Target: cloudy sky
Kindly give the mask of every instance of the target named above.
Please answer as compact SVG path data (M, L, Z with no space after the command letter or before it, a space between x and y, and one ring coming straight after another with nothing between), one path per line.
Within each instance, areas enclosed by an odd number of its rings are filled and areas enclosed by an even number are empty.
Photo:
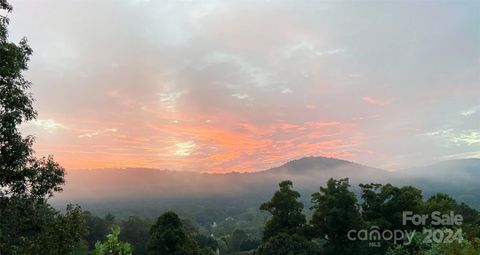
M11 15L11 40L16 41L26 35L34 51L27 77L31 80L39 118L23 127L24 132L37 136L36 151L41 155L52 154L67 169L110 167L145 167L217 172L262 170L302 156L317 155L342 158L373 166L392 170L457 158L480 157L480 1L371 1L340 2L302 1L164 1L130 0L119 1L51 0L41 1L11 0L15 10Z

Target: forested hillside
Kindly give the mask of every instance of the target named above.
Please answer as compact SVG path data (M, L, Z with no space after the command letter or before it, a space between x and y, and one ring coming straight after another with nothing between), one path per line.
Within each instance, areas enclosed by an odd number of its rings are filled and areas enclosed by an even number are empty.
M107 169L67 171L66 180L67 184L63 192L53 199L51 203L60 208L70 202L79 203L93 212L103 214L110 212L118 212L120 217L132 215L152 217L163 210L172 209L186 213L207 209L217 211L219 215L226 216L220 212L227 211L239 213L257 208L261 202L268 198L279 182L287 179L293 181L303 196L303 202L310 206L309 195L317 190L319 185L331 178L342 178L349 177L355 193L359 196L361 191L357 184L370 182L381 183L390 183L398 185L413 185L422 189L426 197L441 192L449 194L460 202L464 202L476 208L480 207L480 200L478 196L480 189L476 182L480 177L480 159L471 159L446 161L430 166L396 171L392 172L365 166L339 159L319 157L308 157L288 162L281 166L262 171L250 173L236 173L214 174L148 169ZM88 186L84 185L88 181Z
M22 132L21 127L37 119L30 82L24 76L33 52L25 38L16 43L10 41L8 30L9 20L7 16L13 9L6 0L0 1L0 255L342 255L480 255L480 185L480 159L465 159L439 162L435 165L395 171L388 171L340 159L324 157L304 157L267 170L252 172L208 173L140 168L66 170L51 156L41 156L34 150L35 138ZM176 143L176 156L188 156L194 142ZM390 103L363 97L370 104L385 106ZM335 55L338 51L316 52L320 56ZM233 94L240 100L249 98L247 94ZM467 136L467 142L478 143L475 139ZM284 88L281 94L288 94L293 92ZM86 135L91 137L99 134L94 132ZM463 114L470 117L475 111ZM167 97L162 103L173 100Z

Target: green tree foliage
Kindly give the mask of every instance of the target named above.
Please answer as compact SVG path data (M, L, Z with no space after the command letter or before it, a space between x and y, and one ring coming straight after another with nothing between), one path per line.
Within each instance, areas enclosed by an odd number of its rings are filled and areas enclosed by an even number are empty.
M460 203L462 204L458 205L456 210L457 212L458 213L462 215L465 223L477 224L480 225L480 212L477 210L472 208L466 204L464 203Z
M181 219L182 224L184 229L187 234L188 235L192 237L201 249L202 249L208 250L209 249L213 251L217 249L218 248L218 244L216 240L210 236L208 232L206 232L206 230L200 228L197 223L192 220L188 219Z
M290 181L280 183L280 190L276 192L271 200L263 204L261 209L269 211L273 216L265 225L266 236L258 248L256 254L260 255L269 254L319 254L318 244L321 244L320 254L385 254L392 255L475 254L479 254L477 234L479 226L479 212L464 204L459 204L446 194L437 193L424 202L421 190L410 186L398 187L388 184L361 184L363 202L359 204L355 194L351 191L348 179L330 179L324 187L320 187L320 192L312 194L313 211L311 221L307 225L302 214L303 205L297 201L299 194L291 189L292 185ZM466 233L467 241L437 244L424 243L423 227L428 227L428 220L424 226L403 225L403 211L410 211L416 214L430 214L437 211L443 214L456 213L464 216L464 224L462 228ZM402 230L417 231L412 244L408 245L394 245L393 241L380 241L380 247L370 246L368 242L348 240L348 231L355 230L368 229L373 226L377 226L381 230L390 230L397 229ZM238 232L232 234L232 239L237 238L237 242L229 241L231 250L238 246L238 241L245 238L244 234ZM314 242L310 238L317 238Z
M213 237L205 235L206 234L197 234L193 236L194 240L196 241L198 245L202 250L209 251L216 251L219 245L217 239L216 241Z
M253 238L242 229L235 229L231 234L228 239L228 249L230 253L246 252L249 251L254 250L258 247L260 243L258 239Z
M261 255L313 255L320 254L320 251L317 245L309 240L303 236L296 234L279 233L279 234L274 236L270 238L265 242L264 241L258 249L256 254Z
M463 216L464 224L463 222L462 228L466 235L465 237L469 239L480 238L480 212L477 210L472 208L466 204L462 203L456 207L456 213L457 213Z
M464 240L460 242L446 243L435 245L429 250L428 250L423 254L427 255L434 255L438 254L451 255L476 255L480 254L480 239L476 238L471 241L467 240Z
M387 230L404 230L413 231L411 230L422 231L423 226L417 226L408 221L406 225L403 224L403 212L409 211L415 214L422 214L426 213L425 208L425 203L422 196L422 191L414 187L410 186L397 187L390 184L383 185L381 184L359 184L362 191L361 196L364 202L361 204L362 212L362 216L367 228L375 226L378 227L380 232ZM380 240L380 247L366 247L365 249L367 254L384 254L388 249L394 245L391 241Z
M448 214L453 211L455 214L459 214L463 216L463 221L462 228L466 235L465 238L472 240L475 238L480 238L480 215L479 211L471 207L464 203L458 204L456 200L450 197L449 195L441 193L437 193L428 199L425 203L426 212L429 213L436 211L438 211L444 214Z
M134 249L133 254L138 255L146 253L146 245L148 240L150 225L151 227L150 221L144 220L138 217L134 216L130 216L127 220L121 223L122 232L120 234L120 238L123 240L128 240L132 245Z
M9 41L7 28L9 21L8 17L0 15L0 234L0 250L3 254L68 254L72 252L80 241L85 232L79 207L68 207L66 215L61 215L47 204L46 200L51 197L54 193L62 190L61 186L64 182L64 169L50 157L37 158L32 148L34 138L31 136L23 137L18 128L23 122L34 120L37 114L33 107L33 99L28 90L32 86L30 82L24 79L23 73L28 67L28 62L33 50L28 45L26 39L22 39L18 44ZM10 12L13 8L4 0L0 0L0 11Z
M282 181L279 185L279 190L275 192L271 200L262 204L260 209L268 212L273 215L265 224L263 239L257 253L259 255L276 254L280 255L299 254L318 254L318 246L306 237L306 216L302 213L304 205L297 200L301 196L297 191L292 190L293 184L290 180Z
M452 198L448 195L443 193L437 193L429 198L426 202L425 204L425 208L426 212L430 212L437 211L441 212L443 214L447 214L453 211L453 212L457 211L458 204L457 204L456 200Z
M416 232L413 238L411 243L407 245L402 245L404 244L399 245L389 246L389 248L384 252L380 254L391 255L416 255L422 251L424 251L429 250L432 246L431 244L427 244L424 240L425 240L426 236L424 233L420 232ZM379 254L381 253L376 253Z
M104 220L106 224L109 228L113 227L115 223L115 216L113 214L109 213L107 213L104 218Z
M108 235L112 226L114 225L110 225L105 219L103 219L100 217L93 215L88 211L86 211L83 213L88 231L88 236L87 234L86 239L87 243L90 250L94 249L97 241L102 241L106 240L107 233Z
M65 213L63 214L56 213L56 217L54 222L50 225L52 228L46 236L48 237L47 243L48 243L51 254L69 254L73 252L77 247L86 234L87 230L85 224L85 220L83 216L81 208L78 206L68 205ZM57 248L51 248L52 246Z
M264 243L270 238L280 233L295 234L303 234L305 230L306 218L302 212L304 205L300 202L296 200L300 198L300 193L292 189L293 183L288 180L280 182L279 186L279 190L275 192L270 201L263 203L260 207L261 210L269 212L272 216L267 222L264 229L263 238Z
M364 201L361 205L364 219L372 225L378 226L382 229L405 229L402 220L404 211L410 211L417 214L421 214L424 210L422 196L422 191L411 186L397 187L390 184L383 185L379 184L359 184L362 190L362 194L361 196ZM415 228L411 224L408 228Z
M187 234L178 215L170 211L162 214L154 225L150 228L150 238L147 245L147 254L152 255L200 255L213 254L212 250L204 249L200 249L198 245L192 237Z
M39 254L70 254L74 252L87 232L81 210L78 206L68 205L65 213L61 214L45 203L29 204L27 200L11 200L8 209L3 211L1 225L1 236L0 251L4 254L34 255ZM5 221L2 219L9 219L13 221Z
M102 242L97 242L93 251L92 255L132 255L133 251L132 247L129 243L120 241L119 239L120 231L120 227L116 226L112 228L111 234L108 234L106 241Z
M350 185L348 179L344 179L338 180L330 179L327 183L326 187L320 187L320 192L312 194L312 201L314 210L311 222L316 237L326 239L327 243L323 246L327 254L354 254L359 248L359 243L349 240L346 236L351 229L359 229L363 226L361 216L358 210L357 201L355 194L349 190Z
M240 229L235 229L237 230L234 230L229 239L229 244L228 242L229 248L229 249L231 252L235 252L242 251L242 244L248 240L248 236L244 231Z
M450 243L425 243L424 240L425 235L421 234L416 234L413 240L413 243L409 245L397 245L389 249L384 255L476 255L480 254L480 239L477 238L470 241L466 239L459 241L454 241Z
M52 196L54 192L61 191L61 186L64 182L64 170L50 157L39 159L35 157L32 147L33 143L33 136L23 137L18 128L20 124L34 119L37 114L32 105L33 99L28 90L32 84L23 78L23 72L29 68L27 64L32 53L31 49L28 45L26 39L22 39L18 45L8 41L7 26L9 22L8 17L0 16L0 154L0 198L5 199L10 197L21 198L32 198L39 199ZM0 10L12 11L11 6L4 0L0 0Z

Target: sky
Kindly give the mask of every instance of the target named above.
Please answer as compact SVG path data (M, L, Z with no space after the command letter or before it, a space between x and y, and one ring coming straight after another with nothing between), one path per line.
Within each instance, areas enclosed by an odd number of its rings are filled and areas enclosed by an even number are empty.
M233 1L63 0L11 0L15 10L10 14L10 39L15 42L26 36L34 52L26 76L33 84L31 89L39 115L37 120L22 125L22 132L36 136L35 149L38 155L51 155L67 169L144 167L188 171L221 172L263 170L303 156L323 156L341 158L384 169L393 170L428 164L449 159L480 157L480 1Z

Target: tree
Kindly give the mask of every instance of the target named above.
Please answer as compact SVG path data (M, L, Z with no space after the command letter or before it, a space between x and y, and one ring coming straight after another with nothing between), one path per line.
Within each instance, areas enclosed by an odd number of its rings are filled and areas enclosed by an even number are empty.
M94 249L97 241L103 241L105 240L108 233L110 232L111 226L108 226L107 222L103 219L97 216L93 215L88 211L86 211L83 213L88 231L88 234L86 238L87 243L90 250Z
M148 239L150 224L151 223L147 221L135 216L130 216L127 221L122 222L121 226L122 230L120 236L123 240L127 240L131 243L134 248L133 254L146 254L146 246Z
M480 239L476 238L472 240L464 240L460 242L453 242L449 244L444 243L436 245L434 245L432 249L424 253L427 255L441 254L450 255L476 255L480 254Z
M195 241L202 250L209 251L215 251L219 248L219 244L217 240L211 236L199 233L193 236L193 237ZM205 252L208 254L209 254L209 252Z
M150 238L147 244L147 254L152 255L197 255L212 254L214 253L206 249L200 249L198 245L191 236L187 234L180 219L176 213L170 211L162 214L154 225L150 228Z
M268 211L272 216L270 220L268 220L265 226L263 234L263 241L265 242L270 238L280 233L295 234L303 235L305 231L306 219L302 211L304 207L302 203L296 200L301 196L298 192L292 189L293 183L288 180L280 182L279 186L279 190L275 192L271 200L262 204L259 208L264 211Z
M316 237L326 239L325 250L328 254L351 254L358 253L359 243L348 239L348 232L353 229L358 230L363 224L358 208L355 194L349 190L349 179L339 179L341 180L329 179L326 187L320 187L320 192L312 194L313 212L311 223L313 227L313 232Z
M107 235L107 240L104 242L97 242L95 246L95 248L92 254L93 255L132 255L133 250L131 245L129 243L120 241L119 242L120 228L121 227L115 226L115 227L112 228L112 233Z
M371 225L375 225L383 229L421 229L423 226L415 226L411 224L403 225L403 212L410 211L416 214L421 214L424 210L424 202L422 198L422 191L412 186L396 187L390 184L383 185L379 184L360 184L362 191L362 196L363 202L361 206L364 220Z
M425 205L425 209L427 213L431 213L435 211L439 211L443 214L448 214L451 212L455 212L457 209L459 205L457 204L456 200L449 196L449 195L442 193L437 193L429 198L426 202Z
M213 237L209 235L209 232L205 230L201 230L197 222L193 220L184 218L181 221L184 230L186 234L193 238L193 240L197 243L201 250L202 249L215 251L218 247L218 243Z
M62 190L61 186L64 182L64 169L50 157L37 158L32 148L34 138L30 136L23 137L17 127L23 123L35 119L37 114L33 107L33 99L28 90L32 84L23 78L23 72L28 69L28 63L32 50L24 38L17 44L9 42L7 28L9 21L8 17L0 15L0 217L0 247L3 254L68 254L73 250L83 234L83 226L74 226L81 223L78 217L79 208L67 207L67 213L64 217L48 205L46 200L51 197L54 193ZM13 9L6 0L0 0L0 10L9 13ZM57 236L57 232L62 233L65 237Z
M104 218L104 220L106 224L109 228L113 227L115 223L115 216L113 214L109 213L107 213Z
M275 192L271 200L266 202L261 205L260 209L268 212L273 215L266 223L264 229L262 242L256 254L261 255L268 255L272 254L283 255L297 254L301 255L305 254L318 254L318 245L310 240L306 235L306 217L302 212L304 207L302 203L296 200L301 196L298 192L292 189L293 185L292 181L286 180L279 184L279 190Z
M457 207L456 212L462 215L465 223L474 224L476 224L480 225L480 212L477 210L472 208L468 205L464 203L462 203Z
M316 255L320 254L319 247L314 243L310 241L303 236L295 234L280 233L270 238L265 242L263 242L256 253L258 255Z
M61 214L57 211L53 209L46 203L30 204L28 200L10 200L8 209L4 210L1 219L1 239L0 248L1 254L16 254L29 255L44 254L48 255L65 254L70 254L74 252L80 244L87 231L81 209L77 206L68 205L65 214Z
M248 238L247 234L243 230L239 229L235 229L231 235L231 236L229 239L229 243L228 243L230 252L234 252L241 251L241 247L242 243L246 241Z
M251 237L242 229L235 229L232 233L228 240L228 244L230 253L232 253L244 251L248 251L256 249L259 245L259 240L255 239Z
M37 114L32 105L33 98L27 91L32 84L24 79L23 73L28 67L27 63L33 51L28 45L26 39L22 39L18 45L8 41L7 26L9 22L8 17L0 16L0 154L0 197L4 199L10 197L25 197L39 199L52 196L54 192L61 191L61 186L64 182L64 170L50 157L37 159L32 148L33 142L33 136L23 137L17 127L24 122L33 120ZM4 0L0 0L0 8L9 12L13 8Z
M362 191L362 195L363 203L361 204L362 212L362 216L367 228L377 227L379 231L400 229L406 231L413 231L411 230L421 231L424 226L416 225L411 222L403 223L403 213L408 211L414 214L424 214L425 208L421 190L411 186L397 187L390 184L383 185L381 184L359 184ZM390 241L380 240L380 247L368 247L368 254L384 254L394 243Z
M424 241L425 235L421 233L417 233L413 239L412 244L408 245L397 245L390 248L384 255L436 255L440 254L443 255L476 255L480 254L480 239L477 238L472 240L458 240L448 243L443 242L439 243L425 243Z
M462 203L456 207L456 213L462 215L463 219L463 222L462 229L465 233L465 237L469 239L480 238L480 212L464 203Z

